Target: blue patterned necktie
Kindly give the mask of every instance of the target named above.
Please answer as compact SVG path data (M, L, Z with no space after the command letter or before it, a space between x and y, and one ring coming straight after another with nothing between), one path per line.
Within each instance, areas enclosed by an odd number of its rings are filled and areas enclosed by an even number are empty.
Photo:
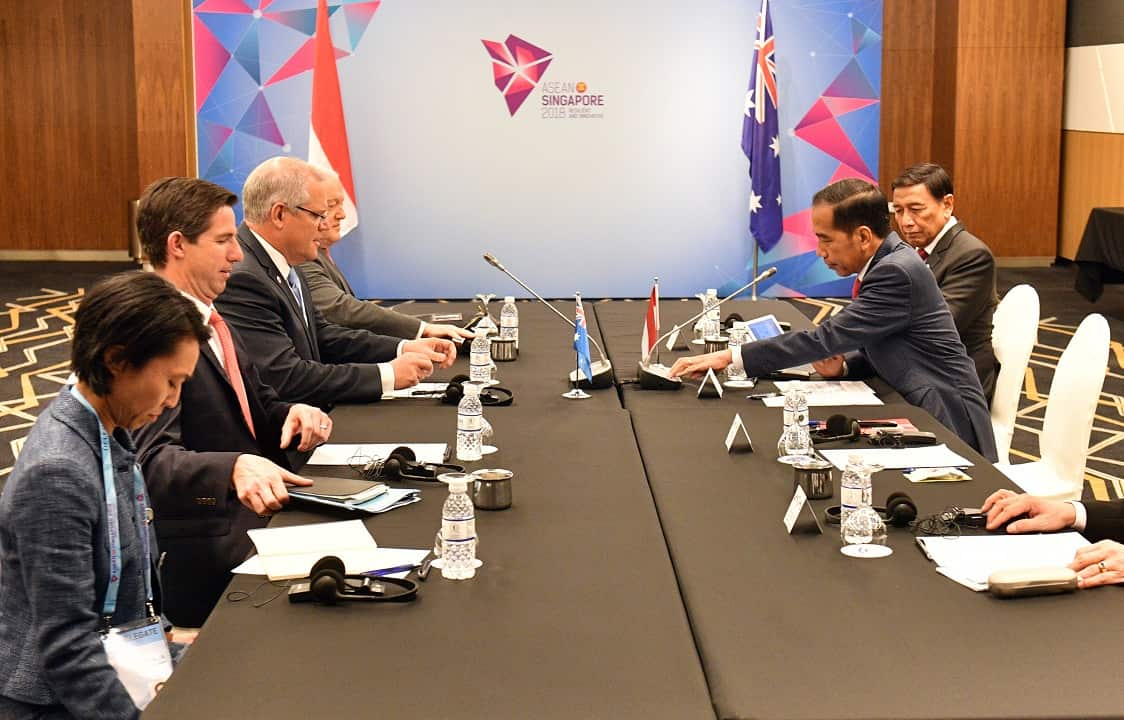
M308 321L299 278L295 268L290 267L289 272L287 276L288 284L296 299L301 311L303 321L307 324Z

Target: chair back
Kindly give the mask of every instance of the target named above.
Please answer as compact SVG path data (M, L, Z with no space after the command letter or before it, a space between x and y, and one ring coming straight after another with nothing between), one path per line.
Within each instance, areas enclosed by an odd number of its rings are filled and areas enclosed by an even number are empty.
M1031 353L1037 341L1040 311L1038 294L1031 285L1021 284L1010 289L998 305L993 316L992 345L1000 366L991 403L991 416L999 463L1009 462L1009 450L1013 434L1019 402Z
M1071 489L1071 497L1079 498L1082 490L1091 431L1107 369L1110 338L1108 323L1102 315L1094 313L1089 315L1083 320L1060 358L1050 389L1042 432L1039 439L1040 455L1056 479Z

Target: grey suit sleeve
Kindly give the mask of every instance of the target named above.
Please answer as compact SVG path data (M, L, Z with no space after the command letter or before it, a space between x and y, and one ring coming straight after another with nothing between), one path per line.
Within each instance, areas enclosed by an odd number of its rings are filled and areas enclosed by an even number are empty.
M861 294L848 306L813 330L790 333L742 345L741 350L746 373L750 376L760 376L776 370L818 360L836 355L845 355L849 366L849 375L861 374L860 358L853 353L885 336L899 332L906 328L910 320L910 279L903 269L894 264L882 262L873 267L864 280Z
M325 363L300 357L287 332L274 296L269 289L260 286L261 280L251 272L235 270L225 291L216 302L227 321L236 327L263 380L274 387L283 401L307 403L323 407L340 402L364 403L380 400L382 393L381 373L375 362L393 358L397 343L387 338L384 342L375 342L373 334L339 328L320 341L320 354ZM319 329L323 320L315 308L310 308ZM393 346L387 358L387 345Z
M945 272L939 287L953 317L958 332L963 337L966 329L971 327L978 315L988 307L989 301L995 290L995 265L993 256L984 248L973 248L954 259Z
M350 328L366 330L379 334L406 339L416 339L422 322L416 318L382 307L375 303L361 300L349 293L335 282L326 269L317 262L307 262L300 266L315 306L328 322Z
M90 470L66 459L41 463L35 471L37 482L20 482L17 496L12 499L11 531L17 538L24 584L27 589L29 612L45 675L53 693L75 718L137 718L140 714L108 660L99 635L100 615L89 599L103 597L104 588L96 588L91 543L106 542L97 533L103 498L86 475Z

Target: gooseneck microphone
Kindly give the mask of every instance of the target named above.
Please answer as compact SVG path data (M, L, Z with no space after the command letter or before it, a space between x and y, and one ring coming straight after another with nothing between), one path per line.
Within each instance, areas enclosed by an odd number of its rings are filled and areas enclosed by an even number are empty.
M613 378L612 367L599 343L589 334L589 340L597 349L601 359L592 363L590 368L593 374L593 378L589 379L585 385L579 381L579 386L589 387L599 389L613 386ZM569 325L576 330L575 322L562 313L534 290L508 270L493 254L487 252L482 255L485 261L506 275L527 291ZM577 370L570 372L570 382L577 381Z
M670 368L649 363L647 358L642 358L639 365L638 380L642 389L678 389L683 386L680 378L669 378L668 373ZM745 285L739 288L717 302L715 308L777 273L777 268L773 266L764 271ZM704 308L703 310L659 337L653 345L658 345L679 330L689 326L712 308Z

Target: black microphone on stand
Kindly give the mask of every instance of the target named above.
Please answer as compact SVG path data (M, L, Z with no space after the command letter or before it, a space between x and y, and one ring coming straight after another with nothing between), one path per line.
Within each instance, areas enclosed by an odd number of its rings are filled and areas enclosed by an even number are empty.
M604 351L593 337L589 334L589 340L597 349L600 355L600 359L591 363L593 378L589 379L584 378L584 373L579 381L577 370L571 372L568 379L572 383L577 382L578 387L589 389L601 389L613 386L613 375L611 363L606 359ZM504 267L492 253L484 253L483 258L491 265L506 275L526 290L569 325L576 330L575 322L559 311L525 283Z
M642 358L639 365L638 376L639 385L643 389L671 390L682 388L682 382L680 378L671 378L668 374L670 370L666 365L648 363L649 358ZM774 266L764 271L748 283L717 302L714 309L762 281L776 274L778 268ZM659 337L653 345L658 345L677 331L686 327L713 308L704 308L703 310Z

